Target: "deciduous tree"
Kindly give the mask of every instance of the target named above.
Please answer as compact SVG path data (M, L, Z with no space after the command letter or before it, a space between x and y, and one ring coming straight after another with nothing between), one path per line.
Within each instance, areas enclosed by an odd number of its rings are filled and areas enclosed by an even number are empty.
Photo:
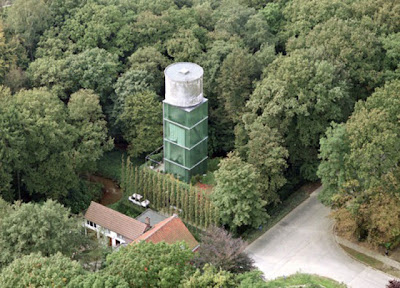
M76 171L81 172L93 171L95 169L96 161L100 159L104 152L110 150L113 145L112 139L107 136L107 124L100 105L99 96L90 90L79 90L79 91L71 95L68 104L68 120L74 127L77 134L73 145L75 149L73 156Z
M192 259L193 255L190 249L186 248L183 242L170 245L163 242L155 244L151 243L142 242L140 243L127 246L114 253L110 254L107 258L106 268L104 270L105 274L119 276L129 284L129 287L177 287L182 279L190 275L194 269L190 263Z
M240 157L233 153L229 153L227 158L220 162L218 171L215 172L216 185L212 195L212 200L215 206L219 209L219 213L222 223L228 225L233 232L239 227L244 226L258 227L268 216L264 208L267 202L262 199L262 193L260 187L260 174L253 165L246 163L240 159Z
M68 257L64 256L60 253L47 257L42 256L40 253L34 253L15 260L7 267L2 270L0 274L0 286L6 288L40 287L65 287L76 277L85 273L83 269L79 263L75 261L71 261Z
M146 91L130 95L126 100L123 112L120 116L120 120L122 121L124 137L129 142L129 152L132 156L136 157L146 152L152 152L161 145L162 137L162 111L161 104L157 100L157 95L153 92Z
M71 218L70 211L58 203L52 200L48 200L42 204L29 203L25 204L16 203L12 207L12 211L2 219L0 233L0 245L1 249L0 262L3 267L14 260L26 255L39 252L46 256L55 255L58 251L69 257L79 249L84 240L82 236L82 229L75 218Z
M233 238L233 236L224 229L212 226L206 230L201 239L201 244L199 249L195 255L195 262L197 267L201 268L208 263L220 270L225 270L234 273L243 273L254 269L254 261L246 254L245 250L248 244L240 238Z
M116 276L106 275L99 271L99 272L82 275L75 277L68 283L67 288L89 288L93 287L100 288L129 288L128 283L120 277Z

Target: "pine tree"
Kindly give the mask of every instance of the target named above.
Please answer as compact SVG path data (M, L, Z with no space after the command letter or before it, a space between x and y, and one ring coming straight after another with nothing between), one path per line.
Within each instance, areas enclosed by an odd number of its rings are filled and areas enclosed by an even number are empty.
M161 174L160 173L157 175L158 187L154 200L155 204L155 208L156 206L158 210L159 209L161 204L160 201L163 189L163 178Z
M175 194L177 181L176 180L171 178L171 190L169 196L169 200L170 214L176 213L174 206L176 207L175 198L176 200Z
M197 229L199 225L200 220L199 222L199 199L198 195L199 196L196 190L197 189L193 189L194 193L194 211L195 225Z
M190 218L189 203L189 197L190 193L188 189L184 189L184 208L181 209L183 209L185 222L189 223L188 222Z
M133 181L134 173L131 162L130 163L130 158L128 158L127 169L128 180L127 183L127 191L128 195L132 195L134 192Z
M189 209L189 220L194 227L195 225L195 219L194 214L195 216L194 207L194 202L195 200L192 186L191 185L189 192L189 199L188 203Z
M214 208L212 204L212 202L209 198L208 205L209 203L208 207L209 205L208 210L209 211L208 214L209 219L208 221L209 225L210 225L214 224L215 226L213 215Z
M185 210L184 212L185 206L185 190L183 186L184 185L180 185L179 187L180 195L180 204L179 208L183 211L181 211L182 215L183 218L184 214L185 213L187 212Z
M209 202L208 197L204 199L204 228L207 228L209 225Z
M219 226L220 220L219 210L218 210L217 206L213 205L214 210L213 208L214 214L213 212L214 224L215 226Z
M126 182L125 184L126 178L125 172L126 173L125 167L125 163L123 155L121 158L121 187L123 192L126 187Z
M150 170L148 171L149 175L149 184L147 194L146 200L147 198L150 202L153 197L154 193L154 191L156 187L155 182L156 184L156 176L153 171Z
M160 205L160 209L164 209L166 207L165 196L167 193L168 186L167 185L167 177L165 176L164 175L163 180L162 193L160 195L160 202L159 200Z
M178 213L178 215L181 208L181 184L178 180L177 182L176 189L176 195L175 204L177 211L176 213Z
M203 193L200 192L202 191L198 191L198 201L199 217L199 226L200 228L204 227L204 203L204 197Z
M134 183L135 189L135 193L138 193L139 185L139 173L137 165L135 168Z

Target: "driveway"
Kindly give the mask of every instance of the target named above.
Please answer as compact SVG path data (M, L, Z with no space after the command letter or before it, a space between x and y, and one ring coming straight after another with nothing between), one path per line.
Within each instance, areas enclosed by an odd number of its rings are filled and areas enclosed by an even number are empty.
M351 258L341 249L335 241L332 233L333 221L328 217L330 209L321 204L317 198L317 196L321 188L319 188L311 194L311 196L277 224L249 246L246 250L254 260L267 279L273 279L280 276L290 275L298 272L322 275L345 283L350 287L359 288L384 288L390 279L394 277L366 266Z

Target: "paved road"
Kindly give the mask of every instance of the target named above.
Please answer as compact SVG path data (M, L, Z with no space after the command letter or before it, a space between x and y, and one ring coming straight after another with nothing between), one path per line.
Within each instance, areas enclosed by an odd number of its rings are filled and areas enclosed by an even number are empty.
M332 233L333 221L328 217L330 210L318 201L317 196L321 188L318 188L311 196L271 229L250 245L247 250L267 279L273 279L280 276L290 275L299 271L304 273L317 274L331 278L344 283L353 288L384 288L388 282L393 277L382 272L375 270L360 263L349 257L338 245L335 241Z

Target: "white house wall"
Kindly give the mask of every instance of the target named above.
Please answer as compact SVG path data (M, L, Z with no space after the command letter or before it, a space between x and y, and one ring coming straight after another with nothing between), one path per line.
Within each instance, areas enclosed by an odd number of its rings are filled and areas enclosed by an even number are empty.
M110 237L112 240L112 247L117 247L116 241L118 240L121 243L118 245L125 244L132 242L117 233L109 230L109 229L102 227L96 223L96 228L88 224L86 220L85 219L84 226L84 227L91 230L96 232L97 234L97 238L100 238L100 234L106 238L108 241L107 237Z

